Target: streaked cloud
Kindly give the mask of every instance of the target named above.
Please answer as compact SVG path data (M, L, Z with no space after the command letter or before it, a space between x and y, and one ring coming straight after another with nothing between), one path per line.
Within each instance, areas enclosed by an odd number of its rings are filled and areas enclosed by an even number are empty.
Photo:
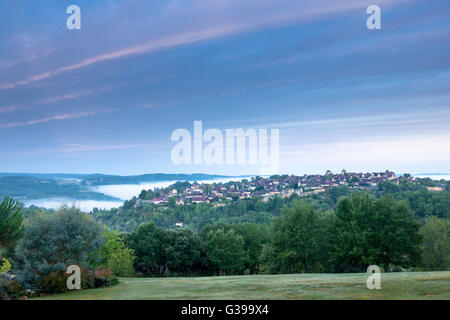
M75 99L84 96L92 94L94 92L91 90L82 90L84 91L80 91L68 93L61 95L43 98L38 102L44 104L49 104L56 103L61 101Z
M164 149L168 149L168 145L158 144L127 144L105 145L96 145L74 144L63 144L56 146L53 148L37 149L27 150L15 152L0 152L1 154L8 155L29 155L52 154L56 155L69 154L86 153L90 152L94 153L104 151L126 150L131 149L151 149L155 150Z
M45 6L25 6L33 0L23 0L20 5L0 1L0 12L11 12L2 21L3 27L0 31L0 130L1 167L6 171L50 171L105 172L119 174L151 172L204 172L228 174L253 174L258 168L197 166L177 167L170 163L171 131L178 127L192 130L194 120L202 120L206 128L280 128L281 170L286 173L323 172L330 167L367 170L384 169L430 172L449 171L450 157L445 149L448 144L450 113L450 45L448 41L450 23L443 6L449 7L447 0L377 0L382 9L382 30L367 31L365 8L374 1L337 0L232 0L140 1L80 0L84 25L81 31L66 31L60 4L54 1ZM51 16L61 11L60 21Z
M10 105L12 106L8 106L0 107L0 113L7 113L16 111L21 109L21 106L19 105Z
M58 121L88 117L97 115L97 112L81 112L77 113L69 113L56 115L38 119L30 120L22 122L15 122L0 124L0 128L13 128L17 127L28 126L44 123L52 121Z
M171 2L164 7L162 19L158 22L162 25L169 25L180 20L184 22L187 14L192 21L201 22L204 16L216 16L215 19L206 20L203 24L189 24L195 27L183 27L174 34L168 34L148 39L141 39L142 43L112 51L95 55L80 61L34 75L30 76L23 80L0 84L0 90L10 89L47 79L68 71L72 71L102 62L151 52L159 50L213 39L262 28L275 27L303 19L309 22L324 16L366 7L372 2L366 0L360 1L349 0L333 1L325 0L321 1L315 0L300 1L288 0L284 2L264 0L252 0L245 3L239 0L212 0L208 1L200 0L189 1L189 8L178 1ZM378 0L378 5L410 2L415 0ZM232 18L228 15L223 16L222 12L241 12L236 18Z

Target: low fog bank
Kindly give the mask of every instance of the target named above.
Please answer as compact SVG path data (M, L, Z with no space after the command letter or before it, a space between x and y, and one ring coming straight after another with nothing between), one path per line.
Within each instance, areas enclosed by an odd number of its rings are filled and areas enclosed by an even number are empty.
M85 212L89 212L93 210L93 208L104 209L108 209L120 207L123 203L123 201L128 200L139 195L142 190L146 190L158 188L165 188L175 183L177 181L168 181L164 182L158 182L135 184L111 185L97 186L89 188L93 191L124 200L122 201L110 201L88 200L79 200L64 198L52 198L27 200L23 201L26 207L34 205L35 206L50 209L57 209L64 205L70 206L74 206ZM196 181L199 183L224 183L232 181L240 181L244 178L221 178L223 179L207 180Z
M74 206L78 208L84 212L89 212L93 210L93 208L106 209L116 208L121 206L124 203L120 201L109 201L87 200L61 199L56 198L51 199L45 199L27 200L23 201L26 207L35 206L44 208L49 209L58 209L65 205L70 207Z
M138 196L142 190L146 190L158 188L165 188L173 184L178 181L168 181L164 182L157 182L136 184L118 185L107 185L91 187L92 191L104 194L110 196L118 198L124 200L128 200L135 196ZM226 183L232 181L240 181L244 178L238 178L225 178L210 180L206 180L196 181L199 183ZM193 181L189 181L192 183Z

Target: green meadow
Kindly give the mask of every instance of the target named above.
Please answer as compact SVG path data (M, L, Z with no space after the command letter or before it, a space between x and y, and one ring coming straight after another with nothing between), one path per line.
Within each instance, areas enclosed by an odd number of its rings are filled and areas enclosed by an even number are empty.
M114 287L74 291L63 294L45 296L37 299L78 300L113 300L146 299L152 300L165 299L283 299L359 299L368 300L391 299L450 299L450 272L403 272L401 273L381 273L381 290L368 290L366 284L368 274L305 274L238 276L174 278L121 278L119 284Z

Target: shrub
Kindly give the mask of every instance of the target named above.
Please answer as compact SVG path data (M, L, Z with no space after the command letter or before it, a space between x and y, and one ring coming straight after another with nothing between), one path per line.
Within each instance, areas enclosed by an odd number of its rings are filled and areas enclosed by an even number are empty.
M67 284L67 280L68 276L64 273L60 271L52 271L49 275L42 279L38 281L38 288L41 293L53 294L58 293L63 293L68 291Z
M87 289L103 287L108 287L114 284L118 284L118 278L114 276L112 271L108 268L98 269L93 272L87 268L83 267L81 269L81 289ZM40 293L53 294L59 293L63 293L69 291L67 287L67 280L69 275L63 272L59 271L52 271L49 275L42 279L38 283L38 289Z
M86 289L95 288L95 277L93 272L87 268L81 268L81 287L82 289Z
M0 273L3 273L9 271L12 267L9 261L5 258L1 261L3 262L0 268Z
M25 290L22 284L16 280L4 280L0 279L0 300L14 300L18 299L26 294Z
M0 300L7 300L8 297L6 291L6 285L8 281L0 278Z
M101 268L94 271L94 275L95 281L94 279L95 288L106 287L108 287L112 285L111 281L112 275L113 277L113 272L111 269L107 268Z
M39 281L49 276L51 272L57 272L61 275L65 272L68 266L73 265L90 266L95 264L96 254L98 250L103 244L103 238L100 225L87 215L74 208L63 208L54 214L40 215L34 217L27 221L24 237L20 241L16 249L17 260L22 262L18 269L18 280L25 284L27 288L31 289L36 288Z
M118 277L114 275L113 274L110 278L111 286L112 286L116 285L120 282Z

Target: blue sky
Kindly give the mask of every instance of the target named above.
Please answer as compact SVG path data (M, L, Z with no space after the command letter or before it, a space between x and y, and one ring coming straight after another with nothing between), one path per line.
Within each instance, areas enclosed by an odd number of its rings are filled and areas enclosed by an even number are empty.
M240 174L258 173L258 167L250 165L174 165L169 155L174 144L169 138L174 129L183 128L193 131L193 120L202 120L204 128L276 128L280 130L280 173L321 173L328 169L354 171L377 171L389 169L399 172L450 172L450 2L446 0L425 1L415 0L324 0L292 1L258 0L118 1L9 0L0 2L0 172L45 172L135 174L157 172ZM72 4L81 6L82 30L66 29L66 7ZM371 3L381 6L382 30L368 30L366 9Z

